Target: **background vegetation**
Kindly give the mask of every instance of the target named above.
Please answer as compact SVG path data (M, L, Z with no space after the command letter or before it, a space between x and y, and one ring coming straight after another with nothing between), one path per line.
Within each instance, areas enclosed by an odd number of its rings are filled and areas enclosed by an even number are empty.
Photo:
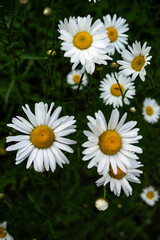
M152 0L137 1L100 0L96 4L90 3L86 0L61 0L49 1L29 0L28 4L20 4L19 0L0 0L0 107L1 111L0 118L0 144L1 148L0 187L1 198L0 203L0 222L8 221L8 230L15 240L29 240L33 239L42 240L62 240L101 240L140 239L149 240L160 240L160 213L159 202L152 208L141 201L140 194L143 188L152 184L159 191L160 189L160 122L152 125L145 122L142 116L142 104L146 97L155 98L160 105L160 34L159 30L160 4ZM59 34L57 30L59 21L70 16L85 16L90 13L95 20L109 14L113 17L114 13L126 19L130 29L128 33L130 45L136 40L141 41L142 44L147 41L148 45L152 47L150 54L152 55L151 65L147 69L146 81L142 82L138 77L136 81L136 97L131 101L131 105L120 108L121 116L125 111L129 112L127 120L137 120L140 133L143 137L139 144L142 148L144 153L139 158L144 165L143 169L144 173L141 177L141 185L131 183L133 190L133 196L127 198L123 192L119 198L111 193L107 184L107 198L110 204L106 212L100 212L95 208L94 203L97 198L103 195L103 187L96 188L95 182L99 177L95 168L87 170L87 162L82 161L82 149L81 145L86 139L82 131L88 129L86 115L92 115L101 108L108 120L113 107L104 105L99 97L99 83L106 73L118 70L109 66L98 66L94 74L89 77L89 84L79 95L66 84L66 75L71 69L71 65L68 59L64 58L63 53L60 48ZM62 114L76 115L77 121L77 133L72 137L79 142L74 146L75 154L67 154L70 164L61 169L59 166L54 173L50 172L38 173L32 169L26 170L26 160L15 167L15 152L5 153L2 147L6 147L5 138L8 134L12 134L6 124L10 122L12 117L17 115L24 116L21 106L27 103L33 108L35 103L41 101L49 103L54 101L56 106L63 106ZM43 9L48 6L52 9L52 13L48 17L43 14ZM52 56L45 53L50 49L56 50L56 55ZM133 105L136 109L136 113L131 113L128 109ZM120 54L114 55L114 61L120 59Z

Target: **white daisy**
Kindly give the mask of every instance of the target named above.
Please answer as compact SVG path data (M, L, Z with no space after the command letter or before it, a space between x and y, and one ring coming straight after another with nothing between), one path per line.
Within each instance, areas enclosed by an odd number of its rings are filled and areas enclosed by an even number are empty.
M83 152L84 155L83 160L85 161L91 159L87 167L90 168L97 165L99 173L105 173L109 171L110 163L114 173L117 174L117 165L125 174L127 170L126 168L131 166L135 163L138 158L135 153L142 153L142 148L132 145L139 142L137 141L143 137L138 135L139 129L133 127L138 123L135 121L130 121L124 124L127 116L126 112L119 121L119 111L116 109L112 111L110 119L108 125L103 114L100 110L95 114L95 120L92 116L87 116L88 120L89 120L88 125L91 131L84 131L84 134L88 137L88 141L83 144L82 146L87 148Z
M103 17L104 22L104 26L107 31L107 34L111 44L113 46L112 50L111 55L114 55L116 49L119 53L125 48L126 43L127 45L128 43L128 34L123 34L129 30L129 29L125 19L120 17L118 19L116 14L114 14L112 20L111 17L109 14Z
M23 133L22 135L14 136L9 136L6 138L6 142L19 142L6 148L7 151L11 151L18 150L16 157L16 165L28 158L27 164L26 168L29 168L33 162L35 170L38 171L49 170L49 168L54 172L56 168L56 163L62 167L64 163L69 163L68 159L61 150L68 152L73 153L73 149L68 145L77 143L75 141L63 137L75 132L76 125L73 125L76 121L73 116L65 116L58 118L61 111L63 107L58 107L51 113L55 103L52 102L48 110L48 104L41 102L35 104L35 115L31 112L30 108L26 103L25 107L22 107L29 120L28 121L22 117L18 116L12 119L12 124L7 124L7 126L11 127L18 131Z
M130 104L129 100L127 99L132 99L135 94L135 87L133 82L131 78L126 78L124 75L115 73L116 74L112 73L110 74L112 75L106 74L106 78L105 78L100 82L100 86L99 90L103 93L100 94L100 98L102 98L105 104L108 105L113 105L114 109L116 107L123 106L122 95L122 94L124 95L124 99L123 99L125 104ZM117 82L116 80L118 80L118 84Z
M81 79L81 75L82 75L80 71L81 70L73 70L69 72L67 76L66 80L69 85L71 85L72 89L77 89L80 81ZM80 90L84 87L82 86L86 86L88 83L87 75L84 73L81 86L80 85Z
M136 42L132 44L132 48L131 46L128 46L129 51L126 49L125 48L122 52L122 56L123 60L119 60L116 62L121 65L119 69L121 70L120 73L125 74L123 75L128 76L132 75L132 79L135 80L138 75L139 75L142 81L145 81L145 77L146 73L145 67L149 64L150 64L150 60L152 57L153 56L149 56L149 54L151 47L146 47L147 43L145 42L141 48L141 43L137 41L134 41Z
M117 165L117 174L114 173L112 168L110 164L110 166L109 171L98 180L96 182L97 186L105 185L110 182L110 189L115 195L119 197L121 192L121 188L123 189L127 197L130 195L132 195L132 188L129 183L129 181L131 182L140 183L140 180L136 177L139 177L142 172L143 171L136 169L142 166L138 161L134 166L130 167L128 167L126 172L123 172Z
M6 230L7 226L7 222L6 221L2 223L0 223L0 239L7 240L14 240L14 239Z
M100 211L104 211L108 208L109 204L108 201L107 201L103 198L98 198L95 202L95 207Z
M160 115L160 107L156 101L155 99L147 98L146 97L143 103L142 113L144 117L145 120L150 123L154 123L158 122Z
M63 40L61 48L65 52L64 56L70 58L71 63L73 63L72 70L76 68L79 63L83 65L82 72L86 71L91 74L95 71L95 63L107 65L106 60L111 60L112 58L107 55L111 50L111 47L109 43L109 39L106 36L105 30L103 28L103 23L99 19L95 21L92 26L92 19L90 15L86 17L70 17L68 21L65 17L64 22L60 21L59 28L60 35L59 39Z
M148 205L152 206L156 205L155 204L159 199L159 195L158 190L157 192L153 186L149 186L149 187L144 188L140 196L141 196L142 200L144 200Z

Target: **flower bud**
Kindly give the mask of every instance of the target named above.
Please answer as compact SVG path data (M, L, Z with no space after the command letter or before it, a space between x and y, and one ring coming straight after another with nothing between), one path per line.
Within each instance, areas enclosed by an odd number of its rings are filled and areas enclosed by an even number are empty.
M55 56L56 55L56 51L51 50L47 50L46 53L48 55Z
M23 4L27 4L28 2L28 0L20 0L20 3Z
M136 108L134 107L130 107L129 111L130 109L130 112L135 113L136 112Z
M49 16L51 15L51 8L47 7L43 10L43 14L48 17Z
M7 152L6 151L4 146L1 146L0 149L0 155L2 156L6 155Z
M110 64L111 67L116 68L120 65L117 64L119 63L113 62Z
M95 202L95 207L100 211L104 211L108 208L109 204L109 202L103 198L98 198Z
M120 203L118 203L117 206L118 208L122 208L122 204Z
M4 193L0 193L0 198L1 200L4 196Z

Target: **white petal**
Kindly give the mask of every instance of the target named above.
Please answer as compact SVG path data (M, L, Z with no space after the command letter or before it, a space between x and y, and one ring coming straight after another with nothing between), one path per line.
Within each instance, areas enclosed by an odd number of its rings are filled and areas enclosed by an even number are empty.
M31 165L35 158L35 157L37 154L38 149L36 148L34 148L28 159L26 167L28 169Z

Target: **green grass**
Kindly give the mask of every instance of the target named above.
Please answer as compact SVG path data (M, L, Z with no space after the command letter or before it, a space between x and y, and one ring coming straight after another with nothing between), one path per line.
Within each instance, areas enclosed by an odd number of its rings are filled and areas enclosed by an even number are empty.
M160 105L160 33L159 29L160 5L151 0L137 1L100 0L96 4L90 3L86 0L81 1L69 0L49 1L29 0L28 4L21 5L18 0L0 0L0 75L0 146L6 147L5 139L11 130L5 125L11 122L12 117L19 116L25 117L21 106L27 103L33 109L35 102L43 101L49 103L54 101L56 106L63 106L62 115L75 115L75 101L76 103L77 132L71 136L78 142L74 147L74 154L66 154L70 162L69 166L65 164L62 170L58 165L54 173L50 172L38 173L33 169L26 170L26 161L16 166L15 161L15 152L11 152L1 155L0 180L0 192L5 195L0 201L0 222L8 221L8 232L17 240L30 240L34 239L41 240L90 240L127 240L141 239L145 240L160 240L159 223L160 208L158 202L153 208L147 205L140 199L140 193L145 186L153 185L160 192L160 123L150 124L144 121L142 114L142 104L146 97L155 98ZM122 117L123 112L128 112L127 121L136 119L139 132L143 137L138 146L142 147L143 151L140 160L144 166L140 185L132 183L133 191L133 196L127 198L123 192L119 198L111 192L108 183L106 196L109 201L109 208L104 212L100 212L95 208L94 203L97 198L103 196L103 187L96 188L95 182L99 177L95 168L87 169L87 162L82 161L82 143L87 140L82 131L88 129L86 115L93 115L101 108L108 121L112 110L112 106L105 106L99 96L99 82L109 73L116 70L109 65L97 68L93 75L89 77L90 85L78 94L69 87L66 82L66 75L71 69L71 64L60 49L60 43L58 30L58 21L71 16L85 16L90 13L96 20L110 13L112 17L114 13L126 19L130 29L128 32L130 45L136 40L143 43L147 41L147 45L152 47L150 54L152 55L151 65L146 68L147 73L145 82L141 82L140 78L135 79L136 95L131 104L119 109ZM43 9L47 6L51 7L52 13L49 17L43 16ZM55 56L47 55L46 51L53 48L56 52ZM134 105L137 113L130 113L129 108ZM113 57L115 61L120 59L121 55L117 54Z

